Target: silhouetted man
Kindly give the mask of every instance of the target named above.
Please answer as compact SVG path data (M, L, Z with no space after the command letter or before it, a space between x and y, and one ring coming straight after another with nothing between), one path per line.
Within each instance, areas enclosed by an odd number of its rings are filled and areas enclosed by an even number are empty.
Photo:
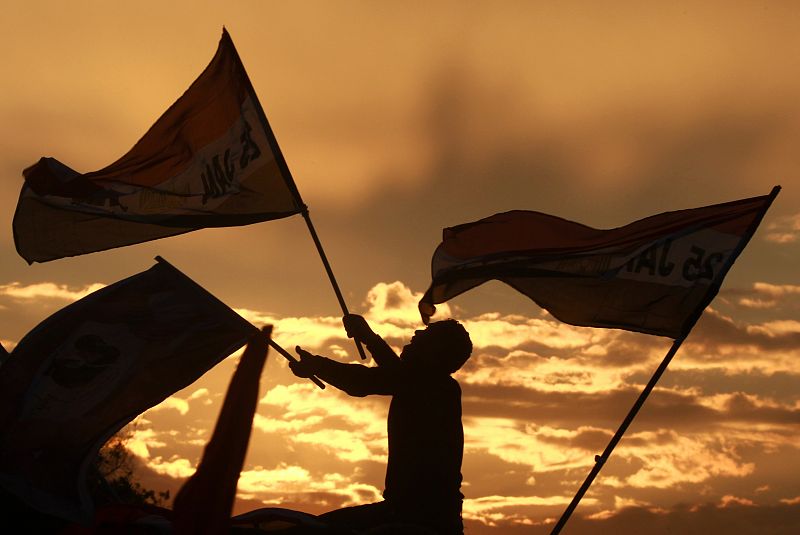
M462 325L454 320L434 322L424 330L418 330L398 357L386 342L372 331L362 316L346 315L343 320L348 335L365 344L378 366L369 367L358 364L344 364L310 353L297 347L301 360L289 365L298 377L316 376L351 395L361 397L372 394L392 396L388 417L388 438L389 454L383 502L331 511L320 517L332 525L354 529L363 529L384 524L407 524L423 526L442 534L464 533L461 518L461 467L464 440L461 419L461 392L458 382L449 375L459 369L471 355L472 345L468 334Z

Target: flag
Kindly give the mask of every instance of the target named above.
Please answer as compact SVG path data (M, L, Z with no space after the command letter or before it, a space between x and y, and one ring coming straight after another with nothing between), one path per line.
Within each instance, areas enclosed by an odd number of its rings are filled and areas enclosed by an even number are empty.
M194 535L228 533L231 515L235 499L238 480L244 462L258 399L260 378L268 349L267 341L271 334L271 326L263 328L263 334L255 334L251 337L231 380L213 434L206 447L196 472L180 489L173 502L173 530L176 535L187 534Z
M86 471L102 445L133 418L199 378L206 371L244 344L255 328L172 266L161 261L150 269L106 287L70 305L43 321L22 339L0 369L0 485L42 512L75 520L89 519L92 508L86 486Z
M12 226L17 252L30 263L46 261L124 246L210 227L241 225L284 217L301 212L304 207L229 34L224 29L217 51L209 65L182 96L161 116L127 154L102 170L81 174L53 158L44 158L23 171L25 179Z
M434 304L444 302L489 280L502 281L529 297L559 320L573 325L622 329L675 338L687 332L716 294L727 272L752 235L780 188L776 187L771 194L712 206L662 213L611 230L600 230L554 216L532 211L513 211L497 214L478 221L444 229L443 240L434 253L432 263L432 283L418 305L425 324L435 311Z

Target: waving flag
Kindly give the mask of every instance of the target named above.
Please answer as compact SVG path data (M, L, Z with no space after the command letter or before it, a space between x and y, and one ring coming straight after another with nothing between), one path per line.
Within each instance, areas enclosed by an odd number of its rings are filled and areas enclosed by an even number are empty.
M443 240L434 253L432 263L432 283L419 304L421 315L426 324L435 310L434 304L444 302L489 280L501 280L529 297L559 320L579 326L618 328L674 338L688 331L717 292L727 272L752 235L780 188L776 187L770 195L699 208L664 213L646 218L615 229L600 230L540 212L512 211L443 230Z
M86 487L86 470L99 449L112 435L139 414L195 381L206 371L244 344L255 328L176 269L162 262L147 270L90 294L46 319L23 338L0 369L0 486L23 499L39 511L71 519L89 519L92 508Z
M241 225L284 217L301 212L304 207L229 34L224 30L215 57L197 80L158 120L127 154L99 171L81 174L52 158L44 158L23 172L25 178L13 224L17 252L30 263L40 262L114 248L210 227Z

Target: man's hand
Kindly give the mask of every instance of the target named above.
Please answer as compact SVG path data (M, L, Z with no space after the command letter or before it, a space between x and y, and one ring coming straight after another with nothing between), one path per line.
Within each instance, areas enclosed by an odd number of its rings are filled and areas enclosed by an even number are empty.
M313 355L299 346L296 346L296 353L300 356L300 360L288 363L291 370L297 377L305 378L309 378L315 375L316 369L315 371L314 361L318 356Z
M354 314L346 314L342 320L348 337L367 343L376 336L366 321L362 316Z

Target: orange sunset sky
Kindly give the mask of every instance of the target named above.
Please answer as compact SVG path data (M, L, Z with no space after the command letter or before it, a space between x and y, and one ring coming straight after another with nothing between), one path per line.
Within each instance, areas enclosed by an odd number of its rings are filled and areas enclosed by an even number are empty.
M359 359L340 325L341 312L300 216L245 227L210 229L130 247L29 266L15 252L10 225L25 168L46 154L82 172L100 169L125 153L210 62L224 24L231 34L314 221L351 311L361 313L398 350L421 324L415 305L430 281L430 260L443 228L511 209L541 210L599 228L612 228L655 213L767 194L776 183L784 188L724 284L563 533L796 533L800 526L800 173L800 4L793 2L539 2L3 1L2 66L0 73L0 246L0 340L9 349L42 319L90 291L148 268L160 254L257 325L273 323L276 340L287 349L297 344L345 362ZM454 316L469 329L476 350L456 377L462 385L466 446L463 466L467 534L548 533L670 345L669 339L620 331L582 328L561 324L526 298L500 283L489 283L439 307L439 317ZM237 513L273 504L314 513L381 498L386 457L386 398L353 398L293 377L281 356L272 353L263 374L260 402L238 496ZM214 424L237 354L138 418L129 446L139 461L138 475L149 488L175 491L192 472Z

